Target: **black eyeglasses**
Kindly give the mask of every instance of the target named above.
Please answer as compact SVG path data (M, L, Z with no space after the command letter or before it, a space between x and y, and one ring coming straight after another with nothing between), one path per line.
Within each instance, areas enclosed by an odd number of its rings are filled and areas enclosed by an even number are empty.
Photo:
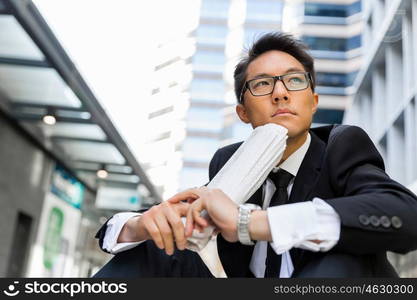
M288 91L298 91L303 90L309 87L311 80L311 76L309 72L295 72L277 76L267 76L253 79L245 82L244 86L239 99L241 104L243 101L243 95L247 88L253 96L262 96L267 95L272 93L275 87L276 81L280 80Z

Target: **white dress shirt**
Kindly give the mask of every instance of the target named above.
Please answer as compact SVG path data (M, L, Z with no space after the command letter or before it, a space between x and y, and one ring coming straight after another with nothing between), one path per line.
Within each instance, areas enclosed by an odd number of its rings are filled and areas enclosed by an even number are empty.
M339 241L341 223L339 215L335 212L333 208L324 201L318 198L308 201L283 205L272 207L268 207L271 199L276 189L272 180L267 179L263 186L263 209L267 210L268 217L272 238L271 246L277 254L282 254L281 270L277 270L281 278L290 278L294 270L289 250L294 247L300 248L316 252L329 250ZM117 239L125 223L132 217L140 215L139 213L120 213L113 216L108 222L105 236L103 242L103 248L112 253L116 253L130 249L142 242L117 243ZM282 163L272 171L276 172L281 168L292 174L294 177L290 182L287 189L289 196L293 187L294 179L297 175L298 171L311 142L310 133L303 145L298 149ZM266 256L267 252L267 241L257 241L252 256L250 264L250 268L254 275L259 278L264 277ZM319 245L310 240L318 240L322 241Z

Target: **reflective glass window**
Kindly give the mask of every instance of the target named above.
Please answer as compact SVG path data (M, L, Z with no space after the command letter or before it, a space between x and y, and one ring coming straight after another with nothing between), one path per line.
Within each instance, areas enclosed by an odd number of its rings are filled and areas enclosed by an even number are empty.
M223 132L225 136L228 140L228 142L233 143L240 142L245 140L249 137L252 132L252 127L248 124L244 123L239 120L230 125L226 127L225 127Z
M351 4L345 5L336 4L314 3L306 2L304 8L306 16L316 16L339 17L348 17L361 11L361 1L358 1Z
M348 51L357 48L361 46L361 36L357 35L350 38L335 38L323 37L303 36L302 38L304 42L308 45L310 49L314 50L333 51Z
M183 148L184 160L188 161L199 162L209 162L212 156L219 147L219 143L217 139L206 137L187 137L183 144Z
M226 40L227 33L228 31L226 25L203 24L201 24L198 28L196 33L197 37L197 42L201 44L206 44L211 45L222 46L225 44Z
M230 2L229 0L203 0L201 6L201 15L202 17L215 18L227 19L228 18L228 14Z
M323 109L318 109L314 115L313 118L313 123L332 124L340 124L343 120L344 111L343 110Z
M202 186L208 182L208 170L205 168L194 168L184 167L181 172L180 179L180 189L182 190L194 187Z
M192 80L190 92L191 90L191 97L194 99L207 100L223 102L224 100L225 86L223 80L209 79L196 78Z
M283 5L282 1L254 0L247 0L247 16L246 18L248 22L254 21L256 22L281 23L282 15Z
M196 52L196 53L193 57L192 66L193 64L193 69L196 71L202 71L221 72L223 71L225 64L225 57L223 52L215 51L204 51L200 50Z
M194 130L201 130L213 132L219 132L223 127L223 113L221 109L215 109L195 107L191 107L188 111L187 116L187 128Z
M352 86L355 78L357 74L357 72L345 73L333 73L321 72L317 72L316 75L316 85L320 86L324 86L345 87Z

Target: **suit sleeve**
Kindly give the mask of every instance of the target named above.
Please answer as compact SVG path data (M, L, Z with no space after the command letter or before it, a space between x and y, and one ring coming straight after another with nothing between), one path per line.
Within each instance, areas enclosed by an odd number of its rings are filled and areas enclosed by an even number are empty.
M325 200L340 216L342 225L340 239L334 250L357 254L363 254L390 251L405 253L417 248L417 198L412 192L393 180L385 173L383 160L368 136L361 128L352 126L340 132L329 145L327 162L330 174L330 184L339 196L334 198Z
M95 236L96 239L98 239L98 241L100 249L107 253L111 253L104 248L103 247L104 237L105 237L107 229L107 225L113 216L112 216L103 224L97 232ZM144 213L147 209L141 209L143 210L135 211L139 213Z
M99 246L101 250L107 253L111 253L110 252L103 248L103 243L105 235L107 228L107 224L111 218L109 218L100 228L97 232L95 236L96 239L98 239Z

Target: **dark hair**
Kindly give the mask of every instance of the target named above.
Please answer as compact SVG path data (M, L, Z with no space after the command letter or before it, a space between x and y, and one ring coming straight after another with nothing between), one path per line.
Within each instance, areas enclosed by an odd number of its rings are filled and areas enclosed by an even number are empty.
M289 34L278 32L272 32L263 35L256 41L252 45L245 56L240 60L235 69L234 76L234 86L235 94L239 103L241 101L240 97L246 81L246 72L250 63L262 54L271 50L276 50L288 53L299 61L303 66L306 72L309 72L311 77L311 87L314 92L315 84L315 75L313 58L307 52L308 48L304 43Z

